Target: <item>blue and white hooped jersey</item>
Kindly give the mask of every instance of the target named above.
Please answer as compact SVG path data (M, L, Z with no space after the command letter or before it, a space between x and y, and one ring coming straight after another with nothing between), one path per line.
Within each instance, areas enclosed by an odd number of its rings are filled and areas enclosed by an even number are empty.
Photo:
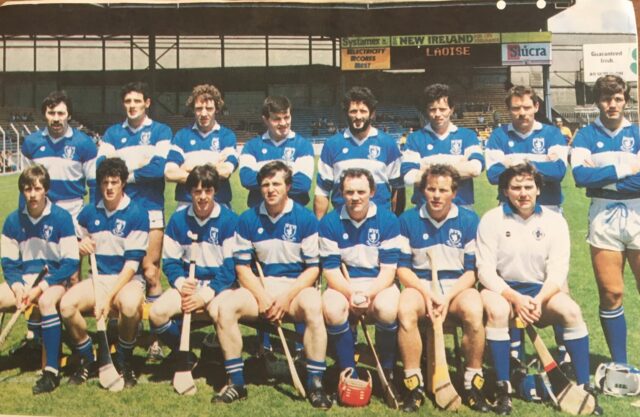
M474 160L479 162L482 171L484 167L484 157L477 136L474 131L451 124L445 135L439 136L428 123L425 127L411 134L407 139L405 150L402 158L401 173L407 186L415 186L412 201L417 208L425 202L424 194L419 190L419 183L414 180L420 169L421 163L437 164L449 164L454 166L464 160L470 161ZM460 181L454 203L461 205L474 205L474 196L473 181L470 177Z
M283 277L295 279L308 267L315 267L319 265L317 219L308 209L289 199L285 208L281 214L274 219L269 216L263 203L247 210L240 215L237 228L234 255L235 262L239 265L251 265L254 254L262 266L265 277Z
M343 171L349 168L364 168L370 171L374 178L376 185L376 192L372 199L378 207L390 209L391 205L391 188L404 188L404 183L400 174L401 160L401 155L395 140L390 136L371 126L368 137L360 141L353 137L349 129L340 132L328 139L324 144L318 164L317 182L315 193L327 197L331 196L331 201L334 208L339 210L345 202L340 190L340 179Z
M99 150L98 167L103 158L117 156L125 161L129 170L129 176L126 193L146 210L164 210L164 172L166 160L170 147L172 136L171 129L166 125L147 118L138 129L132 129L127 122L116 124L106 130Z
M379 274L382 265L396 268L400 254L400 233L399 222L396 216L388 210L371 203L366 218L360 222L356 222L350 218L345 208L336 209L321 219L319 230L319 237L321 264L324 269L339 269L342 261L346 266L351 279L366 278L376 278Z
M117 209L112 212L107 211L102 200L94 205L85 206L78 217L78 222L83 235L90 234L96 245L96 257L99 275L119 275L126 264L138 274L141 274L141 262L146 253L148 245L149 219L146 211L140 208L136 202L132 201L128 195L124 195Z
M91 203L95 197L95 175L97 151L96 145L91 138L79 130L69 127L66 132L61 138L55 139L50 137L47 129L35 132L25 138L21 150L28 163L35 163L43 165L47 170L51 178L50 188L47 195L54 202L74 200L82 200L86 192L87 184L89 188Z
M188 235L188 231L197 235L196 244L197 248L195 277L202 285L210 287L217 294L233 285L235 281L235 275L233 253L238 216L230 210L220 204L216 204L208 219L201 220L194 213L192 205L176 211L171 217L165 231L163 247L162 268L171 286L175 288L180 286L180 281L188 278L191 253L192 241Z
M196 124L189 128L180 129L173 138L167 160L167 165L173 163L179 167L186 162L195 166L209 164L214 165L221 161L231 164L233 172L238 166L238 157L236 147L236 135L232 130L216 123L212 130L206 134L201 133ZM230 205L232 197L231 187L228 179L220 181L219 189L215 192L215 201L224 204ZM191 196L185 184L177 183L175 191L175 201L191 203Z
M263 201L257 181L257 175L262 166L274 160L280 160L284 162L291 168L293 173L291 187L288 196L296 202L304 206L310 201L309 194L311 186L314 167L314 151L311 143L306 139L290 130L289 137L277 143L271 139L268 132L252 139L246 143L240 156L240 169L239 173L242 186L249 190L247 202L248 207L253 207Z
M73 221L71 215L65 210L48 201L41 216L36 219L29 216L26 208L14 211L6 218L2 232L0 250L2 257L1 261L5 280L10 285L17 282L25 283L25 277L37 275L46 264L50 270L43 280L48 285L62 284L68 281L72 274L78 270L79 262L79 250Z
M557 127L535 122L533 129L527 136L523 135L516 131L512 124L504 125L494 129L486 145L485 154L487 166L487 176L491 184L498 184L499 178L506 168L503 162L506 157L519 159L530 162L542 175L544 184L537 202L542 205L560 205L563 200L561 188L561 183L566 173L568 154L568 148L565 138ZM498 199L504 203L505 197L499 191ZM550 154L556 155L557 159L552 161L547 159Z
M438 278L443 279L458 279L465 271L474 271L476 262L475 252L476 246L475 241L479 219L475 212L466 209L453 204L446 218L442 221L438 222L431 218L425 205L408 210L400 216L401 241L401 252L399 266L412 269L419 278L431 281L431 263L426 250L430 249L436 258L438 265Z
M632 175L632 166L637 165L640 152L640 137L638 125L631 123L625 119L619 129L614 132L609 131L599 119L578 131L575 136L572 145L571 158L573 173L577 186L587 188L587 196L618 200L625 199L640 198L640 174Z

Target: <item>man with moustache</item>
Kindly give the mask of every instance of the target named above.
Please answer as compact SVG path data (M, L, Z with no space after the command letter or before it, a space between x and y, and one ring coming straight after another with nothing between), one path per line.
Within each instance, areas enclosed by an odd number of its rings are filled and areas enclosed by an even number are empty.
M198 165L210 164L215 167L219 179L219 183L215 191L216 202L224 205L229 208L232 200L232 193L229 178L238 166L238 157L236 149L236 136L234 132L216 121L216 115L220 113L224 105L221 93L214 85L202 84L194 87L186 105L193 112L195 120L193 125L179 130L173 138L168 156L164 174L167 181L176 182L175 198L178 203L178 208L188 205L191 201L190 189L185 185L189 173Z
M328 139L324 144L318 164L317 182L314 199L314 213L319 220L328 212L330 199L334 209L339 209L345 204L340 188L342 172L348 168L366 167L376 180L373 202L379 207L394 210L397 193L404 186L400 172L401 154L394 139L371 125L375 115L377 100L369 88L363 87L353 87L345 94L342 105L348 122L348 128Z

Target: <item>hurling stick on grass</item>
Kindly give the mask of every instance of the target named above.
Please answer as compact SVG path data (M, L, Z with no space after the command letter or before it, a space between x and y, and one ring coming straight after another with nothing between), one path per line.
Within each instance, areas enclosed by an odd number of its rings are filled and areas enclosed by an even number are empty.
M98 344L99 381L101 386L106 389L113 392L117 392L124 389L124 379L116 370L111 357L110 348L107 337L105 319L101 313L96 319L96 325ZM95 303L97 303L98 294L96 282L98 278L98 271L95 253L91 253L90 258L92 273L92 279Z
M281 326L281 322L278 320L276 327L286 358L288 366L294 387L303 398L306 398L306 393L295 366L293 358L290 352ZM256 266L259 276L261 282L264 287L264 274L261 266L258 260L256 258Z
M358 319L361 325L366 340L375 361L377 374L382 385L383 389L385 403L392 409L398 409L399 405L398 401L387 379L374 346L371 338L367 330L363 315ZM341 263L341 270L345 279L350 280L349 274L345 264Z
M462 401L451 381L446 356L443 327L443 319L441 315L437 317L431 317L433 329L433 347L434 363L433 372L431 376L432 388L435 399L436 405L444 410L453 411L458 410L461 405ZM434 252L427 249L427 256L429 257L432 271L432 292L441 294L438 278L438 270Z
M594 396L586 391L581 387L572 382L561 370L541 338L536 331L533 326L526 326L526 331L532 342L551 384L552 394L556 398L558 407L563 411L573 415L583 415L592 414L595 408L596 402Z
M28 305L23 304L13 315L5 327L0 334L0 347L4 344L9 334L14 326L21 315L26 309ZM31 285L26 285L24 290L24 294L28 294L29 291L35 286L39 284L47 273L49 268L45 265L41 270ZM3 317L4 319L4 312Z
M176 392L181 395L194 395L197 391L192 374L192 369L189 363L190 341L191 313L186 311L183 315L183 319L176 372L174 373L173 386ZM196 256L197 244L197 235L189 230L187 234L191 240L191 244L188 279L191 280L195 279Z

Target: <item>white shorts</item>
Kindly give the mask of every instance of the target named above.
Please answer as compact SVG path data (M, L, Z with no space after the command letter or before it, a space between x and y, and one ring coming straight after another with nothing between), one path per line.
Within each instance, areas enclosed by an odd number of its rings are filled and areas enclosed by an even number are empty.
M640 199L620 200L611 200L607 199L593 198L589 210L589 228L586 241L591 245L597 248L623 252L627 249L640 250Z
M265 288L267 292L272 296L277 298L280 295L288 291L296 280L292 278L280 277L265 277L264 282Z
M117 283L118 279L118 275L99 275L98 279L94 281L96 287L95 292L98 299L104 300ZM134 275L131 281L139 284L141 288L143 293L144 293L146 286L144 279L141 275ZM89 279L93 279L93 277Z
M162 210L150 210L148 211L149 217L149 228L152 229L163 229L164 227L164 214Z
M451 290L456 283L458 279L439 279L438 281L440 288L440 290L443 295L447 295ZM428 291L432 291L431 287L432 282L421 278L420 282Z

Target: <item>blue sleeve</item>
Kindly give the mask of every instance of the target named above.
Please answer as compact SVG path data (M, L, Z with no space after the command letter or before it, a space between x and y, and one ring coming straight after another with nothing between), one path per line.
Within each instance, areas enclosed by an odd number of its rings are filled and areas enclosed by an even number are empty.
M338 241L336 237L339 233L335 229L338 225L332 221L335 216L329 215L325 216L320 220L319 227L319 239L321 239L323 243L321 245L320 262L323 269L339 269L341 262L341 255L339 250L335 250L338 246Z
M237 142L237 138L235 133L230 129L226 129L225 132L224 138L221 138L221 152L226 148L232 148L234 152L226 157L225 162L230 162L233 166L233 172L238 168L239 163L236 150Z
M22 255L19 249L18 233L20 226L17 217L12 214L5 221L2 232L2 254L1 263L5 280L9 286L18 282L25 284L25 282L22 277L23 266ZM6 255L9 251L17 253L18 257L16 258L11 258ZM8 244L10 248L6 246Z
M616 187L617 191L624 192L640 192L640 173L623 178L616 183Z
M131 220L131 228L126 238L124 257L127 260L132 260L141 262L146 254L148 247L149 219L147 213L140 209L137 209Z
M331 170L333 169L333 159L331 150L332 142L330 138L325 143L322 149L321 154L319 159L317 176L316 181L316 185L328 193L332 192L333 186L334 178L327 178L321 174L324 169Z
M485 158L482 152L480 142L477 136L473 132L469 132L471 133L465 138L466 145L465 143L465 149L471 147L476 147L478 152L473 152L468 156L468 160L478 160L481 164L481 170L484 170L486 167L485 162Z
M567 168L565 162L560 158L553 161L547 161L541 162L531 161L531 162L541 174L544 181L560 182L562 181L566 173ZM547 149L557 145L566 147L566 142L559 129L548 129L548 132L552 132Z
M396 142L393 138L389 136L388 141L387 161L386 162L387 166L393 166L392 173L390 174L389 183L390 187L395 189L400 188L404 188L404 183L403 176L401 173L402 155Z
M302 171L297 171L292 177L292 185L290 193L294 195L304 194L308 193L311 187L312 178L308 176ZM300 152L296 157L296 159L307 156L313 158L311 159L313 162L314 155L313 148L310 142L304 139L300 141L300 149L296 150L296 153Z
M499 184L499 177L506 169L505 165L500 162L495 162L491 166L487 166L487 177L490 184L495 185ZM486 150L489 151L493 149L502 150L498 143L498 135L494 132L490 137L487 142L486 146Z
M178 237L180 231L176 223L175 216L172 216L166 228L165 232L162 262L162 271L166 276L169 283L172 288L175 288L175 283L178 278L188 276L188 266L185 265L181 258L182 252L182 248L179 242ZM178 249L180 253L176 252Z
M590 167L582 165L578 165L573 167L572 171L577 188L578 187L600 188L618 181L616 169L614 165L610 165L598 167ZM583 129L579 130L574 139L572 146L574 148L585 148L591 150L588 141L583 132Z
M215 292L217 294L233 286L236 280L235 269L235 262L233 256L233 250L235 235L235 231L237 227L238 218L234 213L225 223L225 232L222 237L223 255L223 263L220 268L218 273L214 279L210 281L209 285Z
M57 238L59 247L58 249L60 258L56 268L51 262L47 262L50 271L44 280L50 285L54 285L63 283L69 280L72 275L77 272L80 264L79 257L79 251L75 228L72 217L67 211L61 212L57 221Z
M251 235L253 228L251 223L252 223L253 216L251 216L251 208L240 216L236 229L235 242L233 252L233 257L236 264L241 265L249 265L252 263L252 259L255 252L252 242L252 235Z
M400 228L399 221L396 216L389 212L387 212L384 217L384 221L382 223L383 228L382 229L381 243L379 251L379 264L392 264L397 265L400 255Z
M399 226L401 238L406 241L409 245L402 245L400 251L398 263L398 267L412 268L412 257L410 245L410 232L411 228L408 222L408 215L405 211L401 216L399 220ZM409 252L405 252L408 248Z
M476 267L475 241L479 222L479 218L475 212L470 212L470 214L468 217L469 221L465 228L466 237L467 237L465 244L466 245L470 243L473 245L473 251L468 251L465 246L464 258L463 256L464 270L467 271L474 271Z
M142 183L151 181L154 182L159 179L164 179L164 172L166 161L166 155L155 153L151 158L148 164L139 168L134 170L133 172L136 183ZM172 137L171 129L165 125L161 125L157 130L158 140L155 146L164 141L170 142Z
M251 166L242 165L240 168L239 174L241 185L245 188L249 190L255 190L259 188L257 181L257 175L258 171ZM257 164L257 149L254 149L256 141L252 140L247 142L243 148L241 158L242 160L242 155L248 155L254 159L254 163Z
M403 157L401 165L401 175L403 179L409 171L413 169L420 169L420 164L416 162L411 162L407 160L407 159ZM409 136L405 145L405 154L408 150L410 152L414 152L419 155L420 154L416 139L417 137L416 133L409 135Z
M171 141L171 144L169 152L167 156L167 162L175 163L176 165L181 166L184 162L184 158L181 152L179 152L176 148L182 149L180 145L182 136L181 131L178 131L174 137Z

